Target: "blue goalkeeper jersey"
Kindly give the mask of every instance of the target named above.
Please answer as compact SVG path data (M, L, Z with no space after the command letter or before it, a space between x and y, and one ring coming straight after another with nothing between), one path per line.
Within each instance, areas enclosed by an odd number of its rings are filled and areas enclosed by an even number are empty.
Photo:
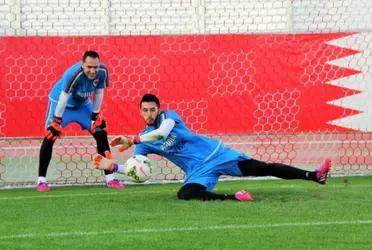
M77 108L86 103L90 100L89 98L93 92L94 93L96 89L102 88L106 88L108 85L108 72L106 67L102 64L100 64L99 70L95 79L91 80L84 74L82 67L82 63L78 62L65 71L62 77L55 85L51 91L49 95L49 99L53 102L58 102L59 97L62 91L72 95L68 98L67 107L72 108Z
M143 155L152 154L157 154L166 158L181 168L187 176L191 175L196 177L211 172L224 174L226 168L235 167L228 164L243 159L249 159L250 157L229 148L225 147L221 141L208 137L199 135L192 132L188 129L179 115L174 110L166 110L161 112L153 126L148 126L140 133L142 134L147 133L158 128L164 119L169 118L175 120L175 125L168 136L165 138L160 140L149 142L142 142L136 145L134 153ZM224 168L220 171L214 171L219 167Z

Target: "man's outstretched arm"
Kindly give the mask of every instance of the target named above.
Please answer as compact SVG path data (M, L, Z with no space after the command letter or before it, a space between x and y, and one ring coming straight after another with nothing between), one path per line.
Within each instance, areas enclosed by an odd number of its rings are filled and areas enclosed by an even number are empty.
M147 133L137 136L131 138L126 136L118 136L113 139L110 143L111 146L118 146L119 151L124 151L130 147L134 144L138 144L142 142L150 142L163 139L164 138L168 137L169 133L171 132L175 125L175 121L173 119L167 118L160 124L159 128L156 129Z

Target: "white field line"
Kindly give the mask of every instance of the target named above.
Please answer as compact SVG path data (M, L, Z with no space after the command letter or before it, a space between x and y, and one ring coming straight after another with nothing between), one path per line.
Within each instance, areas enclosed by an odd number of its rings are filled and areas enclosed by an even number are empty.
M24 233L0 236L0 241L7 240L22 239L41 238L50 237L48 238L67 237L82 237L97 236L110 235L117 234L121 236L125 236L129 234L160 233L187 232L212 231L223 230L246 230L257 229L280 228L301 227L332 226L339 225L346 226L355 225L359 226L372 224L372 220L353 220L351 221L340 221L318 222L310 222L288 223L257 224L224 225L192 227L163 228L154 228L114 230L92 231L59 232L54 232L42 234L43 233Z
M138 191L134 190L129 191L113 192L106 192L84 193L60 194L54 194L42 193L38 195L30 195L28 196L24 195L20 196L4 197L0 197L0 201L5 200L5 201L12 200L20 200L35 199L58 198L73 198L82 197L101 196L128 195L132 195L152 193L161 193L165 191L143 190ZM253 190L276 189L306 189L307 187L300 186L296 185L278 185L280 186L266 187L247 187L246 189L249 191ZM329 185L323 187L325 188L372 188L372 185L364 185L342 184L337 185ZM175 192L178 190L176 189L173 191ZM1 190L0 193L1 195Z
M135 195L143 193L161 193L161 191L156 191L150 190L146 191L132 191L132 190L129 192L124 191L120 192L105 192L85 193L65 194L46 194L44 193L39 195L35 195L25 196L27 195L20 196L4 197L0 197L0 201L3 200L16 200L37 199L58 198L68 198L83 197L100 196L104 196L125 195Z
M322 140L318 140L316 141L291 141L287 142L277 141L264 142L266 141L260 142L249 141L237 142L226 142L223 144L228 145L278 145L289 144L287 143L294 144L302 145L315 144L339 144L348 143L346 144L355 143L372 143L372 140ZM2 147L3 150L39 150L41 146L12 146L10 147ZM54 147L57 149L74 148L86 148L86 146L80 145L68 145L64 146L58 146Z

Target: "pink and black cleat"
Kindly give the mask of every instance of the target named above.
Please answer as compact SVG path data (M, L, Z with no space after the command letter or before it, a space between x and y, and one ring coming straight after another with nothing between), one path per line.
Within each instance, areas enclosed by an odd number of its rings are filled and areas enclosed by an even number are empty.
M325 160L324 160L320 166L316 171L316 178L318 183L322 184L326 184L330 175L331 165L331 160L327 159Z
M49 188L48 183L45 182L41 182L37 184L36 189L38 192L49 192L50 190L50 186Z
M106 185L108 188L119 189L124 189L124 186L119 180L115 179L113 180L112 180L106 183Z
M252 193L247 192L243 190L235 193L235 198L239 201L252 201L254 200L252 195L250 194Z

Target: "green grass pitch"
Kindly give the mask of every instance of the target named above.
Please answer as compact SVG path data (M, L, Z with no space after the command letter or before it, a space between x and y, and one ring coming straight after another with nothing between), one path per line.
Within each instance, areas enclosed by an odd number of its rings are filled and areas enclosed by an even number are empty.
M312 182L275 180L245 180L220 182L215 191L232 193L241 189L251 191L255 198L254 202L217 201L210 202L177 200L175 194L182 184L129 185L123 190L111 190L101 186L55 187L51 193L38 193L32 189L0 190L0 249L190 249L371 249L372 243L372 176L365 177L341 177L331 179L328 185L322 186Z

